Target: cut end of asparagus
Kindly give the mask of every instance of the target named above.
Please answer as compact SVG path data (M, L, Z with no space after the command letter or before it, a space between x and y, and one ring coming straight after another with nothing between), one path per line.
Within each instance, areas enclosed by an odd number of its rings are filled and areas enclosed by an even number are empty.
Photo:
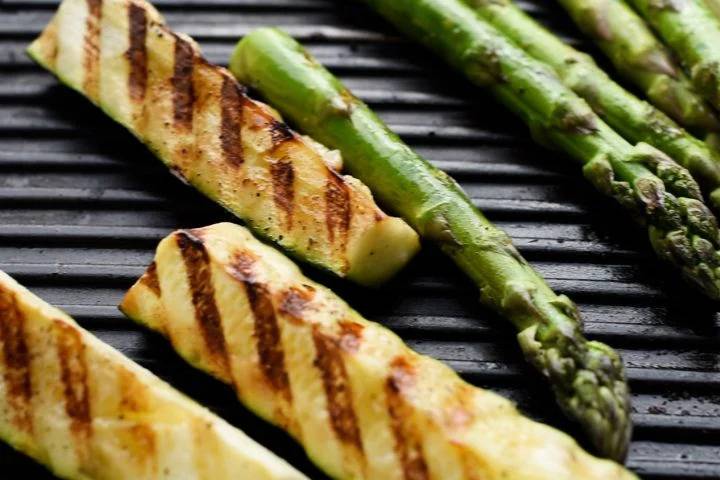
M597 451L602 455L620 462L626 457L632 429L629 394L623 366L619 357L610 347L598 342L577 341L577 335L564 335L556 329L535 325L519 333L518 337L526 358L551 381L557 401L566 415L580 423Z

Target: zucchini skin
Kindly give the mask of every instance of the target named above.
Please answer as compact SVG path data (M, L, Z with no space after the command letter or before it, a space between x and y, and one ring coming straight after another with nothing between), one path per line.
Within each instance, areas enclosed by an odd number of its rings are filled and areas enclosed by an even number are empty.
M291 130L272 108L247 96L245 88L224 68L206 62L194 40L170 30L158 12L144 0L63 0L50 23L28 49L29 55L68 86L80 92L144 143L174 174L237 216L259 235L274 242L295 257L363 285L380 285L402 268L419 249L418 235L401 219L386 215L376 204L369 190L358 180L338 172L338 154Z
M308 480L304 475L233 427L77 325L69 316L41 300L0 270L0 439L44 465L59 477L71 480L177 479L190 480L226 480L242 478L262 480Z
M392 331L365 319L328 289L305 277L289 259L256 239L242 226L223 223L197 229L176 231L160 242L152 266L127 293L119 308L132 319L166 336L181 356L196 367L233 386L241 402L263 418L287 431L304 446L309 457L329 475L338 479L429 480L627 480L637 478L620 465L588 455L568 435L522 416L511 402L491 392L470 385L444 364L411 351Z

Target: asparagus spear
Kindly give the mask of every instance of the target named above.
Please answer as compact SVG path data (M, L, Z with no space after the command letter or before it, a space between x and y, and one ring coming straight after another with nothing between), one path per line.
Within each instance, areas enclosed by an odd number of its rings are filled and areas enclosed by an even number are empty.
M594 40L598 46L608 57L619 72L626 78L638 86L652 103L678 122L699 135L707 131L720 131L720 124L712 110L687 77L670 52L638 14L622 0L556 0L565 8L579 28Z
M599 451L618 460L624 457L631 432L628 392L621 361L614 351L602 343L587 341L582 335L579 315L575 306L567 297L555 294L516 250L507 235L488 221L453 180L410 149L364 104L355 97L291 38L276 29L260 29L245 37L238 45L229 63L233 73L256 88L303 129L316 134L328 145L340 150L348 168L364 180L385 203L391 206L426 238L436 243L479 286L481 301L509 319L519 329L518 340L528 360L547 377L563 410L582 424Z
M720 43L720 23L703 0L629 0L630 4L647 20L682 61L696 87L716 108L720 108Z
M697 181L704 187L712 206L720 212L720 158L705 143L689 134L666 115L635 96L616 83L595 63L591 57L572 48L525 13L510 0L466 0L483 17L532 56L553 68L567 86L586 100L607 123L631 142L647 142L662 151L688 169Z

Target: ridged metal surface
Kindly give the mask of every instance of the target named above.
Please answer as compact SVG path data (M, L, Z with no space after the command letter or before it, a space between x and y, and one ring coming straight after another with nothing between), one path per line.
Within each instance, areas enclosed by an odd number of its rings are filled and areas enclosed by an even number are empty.
M524 127L490 99L419 48L404 41L363 6L322 0L156 0L172 27L195 36L212 62L225 63L236 39L257 25L279 25L300 39L415 148L458 179L488 216L509 232L520 249L556 290L569 294L580 306L589 336L609 342L623 354L633 389L635 435L628 464L646 478L720 478L720 320L715 308L681 285L647 253L646 240L619 211L591 190L568 159L533 145ZM143 271L158 240L175 228L200 226L231 218L212 203L178 182L133 138L78 95L59 85L50 75L32 64L22 50L45 24L58 4L51 0L0 0L0 266L43 298L67 310L95 334L216 411L317 479L323 479L291 441L238 406L229 390L186 366L163 341L128 322L115 308L124 291ZM400 277L379 292L370 292L309 272L334 288L364 314L393 328L418 350L448 362L472 382L498 391L515 400L529 415L580 435L562 419L545 387L523 363L509 326L476 304L477 295L468 282L430 247ZM49 474L4 446L0 450L1 478L49 478ZM577 43L577 36L556 7L540 8L540 0L521 4Z

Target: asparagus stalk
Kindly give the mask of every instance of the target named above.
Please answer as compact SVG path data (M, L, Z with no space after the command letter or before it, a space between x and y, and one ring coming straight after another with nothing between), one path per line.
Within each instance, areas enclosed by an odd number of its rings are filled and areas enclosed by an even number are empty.
M703 0L629 0L630 4L647 20L682 61L698 91L706 97L714 107L720 108L720 40L720 22Z
M454 181L404 144L368 107L355 97L291 38L276 29L260 29L246 36L236 47L230 62L231 71L244 81L255 87L286 115L308 133L313 132L328 145L341 151L347 168L363 179L386 204L391 206L426 238L436 243L479 286L481 301L509 319L519 330L518 339L527 359L549 379L560 405L567 414L581 423L600 452L620 460L625 456L631 430L628 392L622 364L617 354L604 344L586 340L582 335L579 315L575 306L567 297L555 294L517 251L506 234L489 222Z
M622 0L556 0L565 8L579 28L592 39L610 60L621 75L638 86L652 103L678 122L699 135L708 131L713 132L720 131L720 123L712 110L687 77L670 52L638 14Z
M720 157L710 149L708 145L691 135L666 115L629 92L615 82L587 55L578 51L565 43L525 13L510 0L465 0L482 16L533 57L549 65L569 88L585 99L608 124L631 142L646 142L664 152L690 171L694 178L703 186L714 209L720 212Z

